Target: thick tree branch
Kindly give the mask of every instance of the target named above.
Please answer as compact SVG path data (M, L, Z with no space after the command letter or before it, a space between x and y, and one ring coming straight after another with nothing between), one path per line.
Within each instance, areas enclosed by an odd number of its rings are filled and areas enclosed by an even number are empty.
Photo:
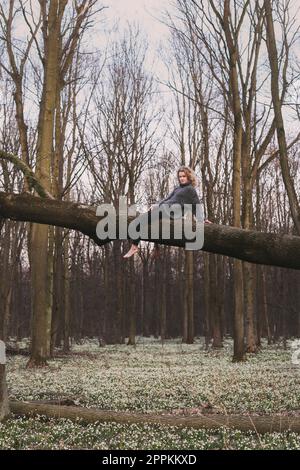
M203 251L225 255L254 263L284 267L296 269L300 269L300 237L294 236L245 230L238 228L213 224L205 226L205 231ZM76 203L41 198L25 194L11 194L0 192L0 217L23 221L28 221L57 226L78 230L92 239L100 246L112 240L100 240L96 234L96 225L102 219L96 216L96 208ZM173 246L184 247L187 240L170 238L169 240L159 239L158 243ZM128 217L128 223L133 220L133 217ZM147 237L146 241L157 241Z
M34 188L39 195L44 198L48 198L53 199L53 197L42 185L39 181L34 172L29 168L25 162L15 155L0 150L0 158L8 161L14 164L24 175L28 182L30 188Z

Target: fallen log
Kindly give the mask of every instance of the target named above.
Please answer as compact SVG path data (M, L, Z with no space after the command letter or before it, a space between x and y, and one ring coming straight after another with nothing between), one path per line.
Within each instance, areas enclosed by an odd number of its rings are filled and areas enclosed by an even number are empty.
M149 414L114 411L97 409L98 408L88 409L83 407L47 404L36 402L28 402L10 401L10 408L11 412L19 416L29 416L44 415L50 418L66 418L74 421L80 419L82 423L86 424L98 422L113 422L121 424L141 424L145 423L193 428L217 429L224 426L233 429L237 429L243 431L254 431L260 433L280 432L287 431L300 432L300 416L292 416L270 415L259 416L255 415L225 415L217 414L185 416L175 416L168 414Z

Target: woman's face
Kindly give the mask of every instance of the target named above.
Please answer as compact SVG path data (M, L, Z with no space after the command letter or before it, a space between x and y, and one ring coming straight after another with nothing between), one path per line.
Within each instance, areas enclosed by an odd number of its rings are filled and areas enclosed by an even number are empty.
M185 172L182 172L180 171L178 176L180 184L185 184L189 181L187 175L186 176Z

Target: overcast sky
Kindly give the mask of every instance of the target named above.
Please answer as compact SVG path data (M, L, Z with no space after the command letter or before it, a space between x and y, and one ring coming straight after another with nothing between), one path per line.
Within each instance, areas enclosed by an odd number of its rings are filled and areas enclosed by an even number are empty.
M110 29L115 22L119 20L121 25L125 27L127 22L135 22L140 24L142 31L147 35L150 42L155 46L168 35L168 28L160 20L163 16L164 11L170 4L169 0L105 0L101 3L107 7L103 13L106 19L105 24L106 29Z
M103 5L109 7L104 11L108 18L120 18L124 23L127 21L139 21L147 33L152 37L156 37L162 34L167 28L158 21L162 13L169 4L169 0L103 0Z

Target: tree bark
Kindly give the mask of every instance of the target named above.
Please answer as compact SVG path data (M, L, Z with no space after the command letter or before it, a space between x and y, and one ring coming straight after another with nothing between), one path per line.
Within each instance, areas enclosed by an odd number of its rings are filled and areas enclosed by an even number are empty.
M63 331L63 351L67 353L70 349L71 323L71 304L70 300L71 296L70 284L69 257L69 235L66 233L65 237L63 249L63 287L64 285L63 292L64 299L63 306L64 304L63 318L63 322L64 326Z
M276 415L268 415L262 416L252 415L225 415L215 414L191 416L176 416L169 414L149 414L109 411L111 410L90 409L79 407L71 406L22 402L11 401L10 404L11 411L18 416L26 416L45 415L49 417L60 418L66 418L75 421L79 418L85 423L102 422L115 422L123 424L139 424L144 423L165 425L168 426L179 426L191 428L196 428L217 429L223 426L244 431L254 431L257 433L281 432L289 430L293 432L300 432L300 417L291 417Z
M257 350L257 340L255 327L254 312L254 305L255 293L254 288L255 284L254 279L254 266L249 263L243 263L244 289L245 322L246 348L246 352L255 353Z
M233 132L233 172L232 181L233 203L233 224L236 228L241 226L241 174L242 152L242 135L243 130L242 123L242 114L239 90L239 85L237 67L238 50L237 47L237 37L232 35L231 24L230 0L225 0L222 26L224 30L229 57L229 70L230 89L232 96L232 109L234 121ZM241 361L244 357L244 319L243 296L243 271L241 262L235 258L233 265L234 293L234 361Z
M246 230L239 228L212 224L205 226L204 243L202 251L221 254L254 263L295 269L300 270L300 237L296 236ZM97 245L102 246L112 240L100 240L96 233L96 226L100 219L96 214L95 208L81 204L47 199L36 197L26 194L0 193L0 216L16 220L37 222L43 224L49 224L77 230L93 239ZM160 238L157 243L170 246L185 247L185 238L175 239L171 236L168 240ZM133 217L128 217L128 224L132 221ZM155 241L148 237L142 240ZM118 238L118 229L116 234Z
M52 254L50 251L48 234L50 226L37 224L34 224L32 228L31 251L31 277L32 299L32 330L31 353L30 359L27 365L29 367L46 365L46 361L50 354L51 324L52 304L51 300L52 292L52 281L51 277L52 271L51 267L52 259Z
M160 264L160 274L161 272L160 281L160 300L159 307L160 329L160 333L161 341L164 341L166 339L167 313L167 269L166 265L167 255L167 251L165 246L162 255L162 259L159 260Z
M219 309L217 296L222 295L222 291L218 288L217 275L217 262L216 255L212 254L209 257L209 282L210 286L209 291L209 306L211 322L212 338L213 342L212 344L213 348L221 348L222 346L221 321L220 321Z
M0 422L4 420L8 416L10 412L8 396L7 389L6 381L5 366L4 364L0 364Z
M60 78L59 60L60 46L60 28L61 18L59 11L61 6L57 0L50 0L48 16L43 18L44 46L45 50L44 59L44 78L38 125L37 155L36 172L41 184L49 191L53 190L53 184L52 179L53 173L51 169L53 157L53 144L55 116L55 112L57 101L58 85ZM53 235L53 229L35 223L32 229L31 249L32 321L32 333L31 356L28 366L42 365L50 355L51 323L52 311Z
M267 46L271 71L271 85L272 99L274 110L280 158L280 162L284 184L287 192L291 213L298 235L300 235L300 207L295 189L290 172L288 161L288 152L284 124L281 106L281 102L279 90L279 80L278 57L277 51L273 17L272 16L272 8L270 0L264 0L264 4L266 19Z
M128 289L130 292L130 296L128 297L129 303L128 307L129 329L129 336L127 344L133 346L136 344L136 306L135 283L135 277L134 260L132 257L129 261L129 284Z
M194 299L193 276L193 252L188 250L185 254L184 279L184 303L183 307L184 313L184 331L183 342L189 344L193 344L194 340Z
M203 294L204 300L204 323L203 321L204 326L205 346L208 351L212 334L211 333L212 328L211 327L210 304L210 282L209 275L210 277L209 264L209 255L205 253L204 256L204 273L203 286L204 290Z
M54 266L53 275L53 296L52 311L51 334L51 344L50 348L51 358L53 355L55 347L60 345L61 339L61 334L63 322L64 314L64 286L63 263L63 237L62 228L56 226L55 235Z

